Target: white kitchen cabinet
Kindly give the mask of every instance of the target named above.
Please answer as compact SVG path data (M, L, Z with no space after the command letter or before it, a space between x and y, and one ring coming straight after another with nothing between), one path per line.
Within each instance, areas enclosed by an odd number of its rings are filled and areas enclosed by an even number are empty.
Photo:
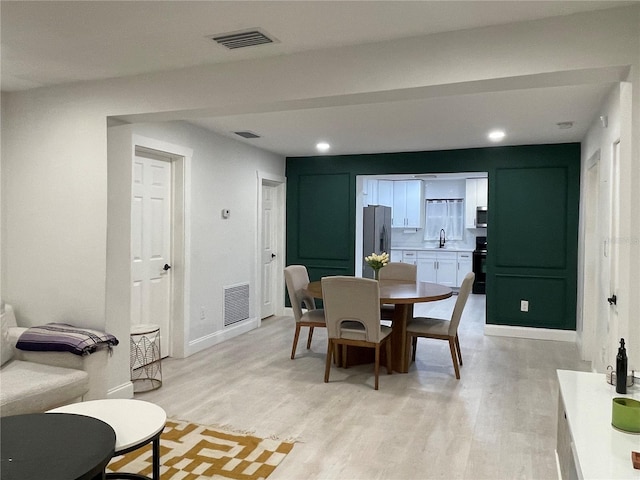
M365 179L364 184L365 203L368 205L381 205L391 207L393 206L393 181L387 180L369 179Z
M425 251L427 252L418 252L417 265L418 269L417 273L419 281L431 282L453 287L457 286L457 252Z
M417 257L416 251L412 251L404 250L402 256L402 262L411 264L416 265Z
M402 250L392 249L391 248L390 255L390 262L394 262L394 263L403 261L403 254Z
M422 180L408 180L404 181L393 181L393 194L392 227L399 228L423 228L423 207L424 201L422 184Z
M363 206L377 205L378 193L378 181L374 179L369 179L365 178L363 182Z
M476 228L476 213L477 207L488 207L488 178L466 178L465 199L465 228Z
M456 287L457 275L457 254L454 252L438 252L437 267L437 283L452 287Z
M478 178L476 184L477 206L481 206L485 207L488 206L488 178Z
M417 277L418 281L437 283L437 252L420 252L417 261Z
M390 180L377 180L377 205L381 205L391 207L393 207L393 202L394 182Z
M457 252L457 281L456 286L459 287L462 285L462 281L469 272L471 272L473 267L472 254L471 252Z

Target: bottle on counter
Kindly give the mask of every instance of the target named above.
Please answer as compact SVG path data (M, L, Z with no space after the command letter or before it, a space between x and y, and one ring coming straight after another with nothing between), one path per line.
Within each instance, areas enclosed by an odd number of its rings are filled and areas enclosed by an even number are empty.
M623 338L621 338L620 345L616 359L616 392L620 394L626 394L627 382L627 356L625 346L625 342Z

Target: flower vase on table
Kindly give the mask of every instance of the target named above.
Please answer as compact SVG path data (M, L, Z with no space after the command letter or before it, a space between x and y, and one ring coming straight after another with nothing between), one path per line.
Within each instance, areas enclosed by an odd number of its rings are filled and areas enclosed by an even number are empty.
M389 262L389 256L385 251L379 254L373 253L370 255L365 257L365 262L372 268L374 272L374 276L376 280L379 280L379 273L380 269L387 265Z

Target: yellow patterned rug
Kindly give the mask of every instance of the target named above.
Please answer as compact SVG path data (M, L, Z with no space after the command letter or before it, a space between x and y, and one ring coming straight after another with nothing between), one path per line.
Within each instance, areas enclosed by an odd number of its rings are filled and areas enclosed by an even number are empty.
M161 480L248 479L266 479L293 448L293 443L247 435L224 432L213 428L180 421L169 420L161 436L160 446ZM151 444L122 456L114 457L108 467L106 472L116 472L137 473L148 476L152 475L152 453Z

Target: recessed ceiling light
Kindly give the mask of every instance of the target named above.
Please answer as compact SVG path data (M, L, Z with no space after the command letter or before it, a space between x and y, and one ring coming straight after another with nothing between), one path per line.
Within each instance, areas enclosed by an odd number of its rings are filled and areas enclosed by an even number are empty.
M491 131L488 135L488 137L491 141L496 142L501 141L505 136L505 132L501 130L493 130L495 131Z
M325 152L329 150L330 148L330 144L326 142L320 142L316 144L316 149L321 152Z

